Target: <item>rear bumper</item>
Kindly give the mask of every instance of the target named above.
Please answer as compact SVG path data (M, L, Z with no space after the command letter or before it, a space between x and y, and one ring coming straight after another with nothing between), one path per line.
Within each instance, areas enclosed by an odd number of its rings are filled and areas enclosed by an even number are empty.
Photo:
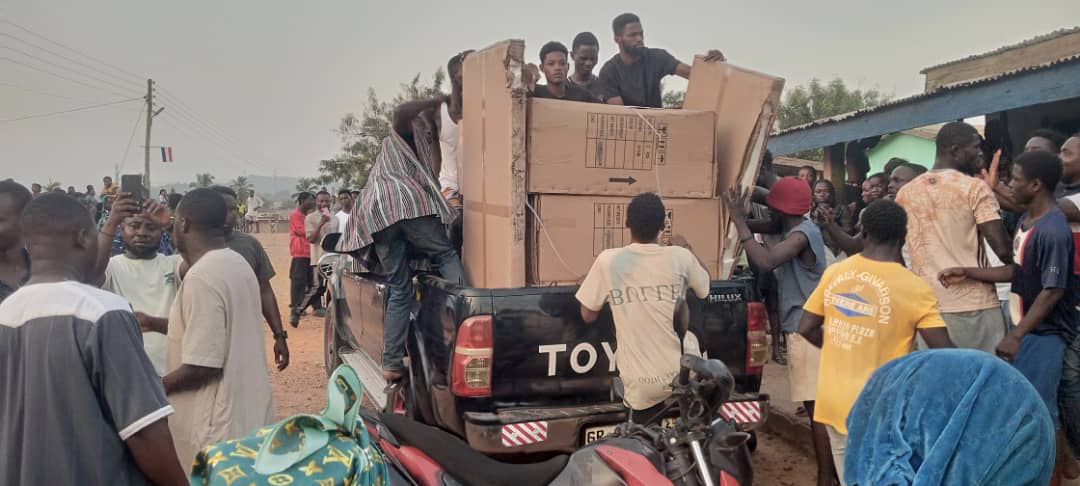
M621 423L627 419L627 409L619 402L595 405L566 407L502 409L495 412L465 412L464 417L465 439L471 447L486 454L526 454L544 452L559 452L570 453L579 449L584 443L585 429L596 426L605 426ZM724 404L720 415L736 422L741 430L748 431L758 428L765 422L768 414L768 396L763 394L745 395L739 394Z

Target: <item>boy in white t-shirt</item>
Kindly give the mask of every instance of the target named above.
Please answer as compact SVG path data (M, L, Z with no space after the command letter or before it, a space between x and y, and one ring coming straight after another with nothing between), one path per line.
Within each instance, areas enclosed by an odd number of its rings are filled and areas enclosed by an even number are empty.
M124 218L118 229L125 246L125 253L111 257L105 270L103 289L121 296L130 302L143 331L143 347L156 372L162 377L165 373L167 320L179 285L178 270L181 259L179 254L167 256L157 253L158 247L162 238L163 228L144 212ZM112 230L103 228L103 232Z
M617 364L625 391L625 401L632 410L632 420L646 424L663 410L663 401L671 395L671 383L679 371L681 353L700 355L698 340L689 332L682 344L673 328L673 318L676 309L684 304L687 290L691 290L702 299L709 294L710 277L701 261L686 246L659 246L658 237L665 224L666 211L660 198L651 192L635 196L627 208L627 226L630 230L633 243L626 247L606 250L599 255L576 295L581 305L582 318L587 323L595 323L605 304L610 305L617 337Z

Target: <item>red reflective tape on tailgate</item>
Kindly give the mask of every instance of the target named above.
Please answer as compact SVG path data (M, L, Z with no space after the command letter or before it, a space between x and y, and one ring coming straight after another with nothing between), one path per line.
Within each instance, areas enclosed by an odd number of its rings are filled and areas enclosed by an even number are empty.
M747 402L732 402L724 403L721 408L721 415L725 418L741 424L758 422L762 419L761 406L757 401L749 401Z
M547 440L548 426L547 421L534 421L503 425L501 428L501 442L504 447L515 447L543 442Z

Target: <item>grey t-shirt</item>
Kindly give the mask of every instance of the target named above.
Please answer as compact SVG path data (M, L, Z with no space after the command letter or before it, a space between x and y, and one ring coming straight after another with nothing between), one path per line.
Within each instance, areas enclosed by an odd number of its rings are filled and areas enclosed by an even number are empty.
M806 267L798 256L782 264L773 270L777 281L779 300L779 311L782 330L789 333L797 332L803 311L803 307L810 294L815 290L826 266L826 260L824 240L820 228L807 218L803 222L791 229L785 236L785 239L793 233L800 232L805 235L815 256L815 262L813 267Z
M23 286L0 305L0 397L0 485L26 484L137 485L149 483L136 465L124 441L150 425L173 413L155 370L143 350L142 335L129 303L117 295L73 281Z
M604 101L614 97L621 97L625 106L662 108L661 80L666 76L675 74L680 62L666 50L655 48L644 48L641 57L631 64L624 63L618 54L609 59L601 69L599 78L600 92Z
M226 246L241 255L248 263L251 267L259 281L268 281L276 274L271 262L264 248L256 238L248 234L240 232L234 231L226 238Z

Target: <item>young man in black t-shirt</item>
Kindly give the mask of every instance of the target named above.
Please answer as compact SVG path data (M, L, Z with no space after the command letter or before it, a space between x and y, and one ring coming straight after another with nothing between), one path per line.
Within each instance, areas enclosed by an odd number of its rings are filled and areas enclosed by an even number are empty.
M997 355L1013 364L1031 383L1044 401L1058 431L1059 445L1054 479L1060 481L1061 468L1069 458L1064 453L1063 422L1059 413L1059 388L1066 392L1065 404L1076 404L1073 386L1062 387L1063 367L1067 347L1074 342L1080 317L1077 310L1080 281L1074 273L1074 241L1065 216L1058 207L1053 195L1062 175L1062 162L1056 155L1042 151L1023 152L1013 163L1012 179L1009 184L1014 200L1027 211L1022 216L1014 242L1015 264L989 268L953 268L944 270L938 278L947 286L968 279L990 282L1011 282L1013 295L1009 304L1015 326L996 347Z
M573 39L570 55L575 71L567 77L567 83L584 89L597 99L601 99L599 79L593 72L598 62L599 48L599 42L595 35L590 32L581 32Z
M620 51L603 65L599 76L600 90L605 103L619 105L640 106L658 108L662 107L661 79L669 75L676 75L688 79L691 71L691 66L681 62L665 50L645 47L643 30L639 17L631 13L624 13L615 18L613 22L614 39ZM724 56L719 50L710 50L704 60L722 62L726 60Z
M540 51L541 69L544 74L547 84L536 86L533 92L533 96L539 98L547 98L586 102L593 102L597 101L589 92L575 85L566 82L568 69L568 51L564 44L553 41L544 45Z

